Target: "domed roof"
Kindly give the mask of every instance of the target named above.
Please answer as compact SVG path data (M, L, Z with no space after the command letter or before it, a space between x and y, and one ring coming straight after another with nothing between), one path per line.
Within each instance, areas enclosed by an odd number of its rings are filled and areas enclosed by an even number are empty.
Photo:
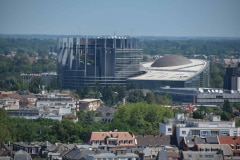
M175 66L184 65L192 63L190 60L185 57L178 55L169 55L162 57L156 60L151 66L152 67L166 67Z

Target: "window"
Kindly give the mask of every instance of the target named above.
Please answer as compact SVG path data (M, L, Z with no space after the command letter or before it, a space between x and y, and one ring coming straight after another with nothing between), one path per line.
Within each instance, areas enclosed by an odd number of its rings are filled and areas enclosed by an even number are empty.
M240 145L238 144L237 143L236 149L239 150L240 150Z
M172 130L172 128L168 128L168 132L171 132Z
M208 148L206 148L205 151L210 151L210 149Z
M220 135L225 136L229 135L229 131L221 131Z
M200 135L200 131L198 130L192 130L192 135Z
M214 158L214 156L212 155L205 155L205 158Z
M202 131L202 136L207 136L208 135L208 131Z
M182 131L182 135L186 135L186 131Z

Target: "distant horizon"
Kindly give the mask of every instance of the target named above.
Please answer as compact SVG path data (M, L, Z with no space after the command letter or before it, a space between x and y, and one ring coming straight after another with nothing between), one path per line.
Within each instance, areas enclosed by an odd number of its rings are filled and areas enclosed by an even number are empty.
M25 37L26 38L31 37L35 38L40 37L53 37L57 38L60 37L64 38L73 37L87 37L91 38L100 37L114 37L112 36L123 37L125 36L130 37L143 38L152 39L150 38L157 39L229 39L240 40L240 35L239 37L223 36L163 36L141 35L137 35L133 36L129 35L88 35L80 34L82 35L74 34L1 34L0 32L0 38L21 38Z

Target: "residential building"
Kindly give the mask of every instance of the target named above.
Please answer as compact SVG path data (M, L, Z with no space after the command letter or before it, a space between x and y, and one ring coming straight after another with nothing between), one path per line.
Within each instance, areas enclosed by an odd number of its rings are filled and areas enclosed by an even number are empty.
M233 155L236 159L237 156L239 160L240 158L240 136L220 136L218 137L219 139L219 143L221 144L225 144L229 145L232 149Z
M233 159L233 154L232 149L229 145L225 144L196 144L196 148L195 151L198 151L202 153L203 152L208 153L208 152L212 153L210 152L216 152L214 153L218 154L220 153L223 157L224 160ZM205 158L214 158L209 156L206 157L205 155Z
M196 152L190 151L182 151L181 154L181 160L208 160L206 159L213 160L224 160L224 158L221 152L212 151L204 152L198 152L194 151Z
M177 141L179 145L182 136L183 137L189 137L196 136L200 137L217 136L239 136L240 134L240 130L239 128L235 126L235 121L221 121L221 116L211 115L210 116L208 120L198 119L191 119L186 116L183 114L176 114L174 119L165 119L165 123L160 123L159 126L159 130L161 134L171 135L171 133L176 135ZM170 133L168 127L169 129L171 124L172 126L172 130L174 130Z
M78 100L77 105L77 110L93 111L94 111L99 108L101 104L101 100L100 99L96 99L84 98L86 99L82 99Z
M172 137L170 135L166 135L160 134L162 135L134 135L138 147L153 147L166 146L177 145L172 141Z
M58 47L59 51L58 62L58 72L62 86L62 88L75 89L78 87L89 86L93 86L111 84L111 85L120 84L125 85L127 78L138 74L139 70L139 64L143 61L143 57L142 50L140 46L139 40L135 38L126 36L122 37L116 36L111 37L88 37L64 38L60 38Z
M67 108L76 109L76 103L74 99L67 94L55 94L53 93L51 94L37 95L37 99L36 106L38 108L45 107L49 107L62 108L60 107Z
M114 146L127 147L131 147L136 146L135 140L132 135L128 132L91 132L86 137L84 141L85 143L93 145L105 145L110 147Z
M39 110L36 108L21 108L19 109L8 109L6 110L9 116L14 117L22 117L28 119L35 119L39 118Z
M139 156L136 154L132 153L128 153L126 150L122 149L119 149L114 152L116 153L109 153L111 152L105 153L100 153L102 152L98 153L98 152L94 154L88 154L86 160L90 160L103 159L110 160L114 159L119 160L138 160Z

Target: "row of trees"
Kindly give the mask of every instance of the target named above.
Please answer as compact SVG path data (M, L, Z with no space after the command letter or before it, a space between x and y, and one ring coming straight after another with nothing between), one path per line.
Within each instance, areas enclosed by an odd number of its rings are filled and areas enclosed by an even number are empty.
M163 121L163 118L168 118L173 117L173 112L169 109L156 104L151 105L143 102L138 103L130 103L123 106L120 106L114 116L112 123L104 123L99 121L95 121L96 114L92 111L86 112L81 111L77 113L77 115L79 120L76 124L68 120L56 121L57 120L44 119L40 118L35 120L30 120L22 118L12 118L8 116L6 111L0 108L0 142L5 141L23 141L27 142L34 141L45 141L47 140L51 142L69 142L71 143L82 142L85 137L89 132L96 131L112 131L116 129L119 131L128 131L132 133L143 134L158 134L158 124Z
M230 119L236 117L234 116L239 116L240 104L235 103L233 104L230 103L229 100L225 100L222 108L217 107L213 107L201 106L197 110L193 112L193 118L199 119L203 119L207 114L211 114L220 115L222 120L229 121ZM238 123L238 126L240 126L240 120Z
M36 62L30 63L29 56L25 54L16 54L15 56L11 58L4 56L0 55L0 89L9 90L23 90L28 88L29 87L22 83L21 74L22 73L28 73L26 74L32 73L36 73L49 72L56 71L56 64L55 60L51 59L40 59Z
M142 41L142 46L144 50L144 53L152 55L163 54L173 54L192 55L196 54L201 55L214 55L223 56L228 54L239 53L240 49L240 43L239 39L233 40L225 40L227 39L217 40L212 39L206 40L202 39L202 40L198 39L192 40L194 39L190 40L146 40Z
M57 50L57 39L33 39L15 38L0 38L0 53L4 53L5 55L9 55L13 52L20 53L24 53L31 57L33 57L38 56L42 58L48 55L49 52L53 52Z

